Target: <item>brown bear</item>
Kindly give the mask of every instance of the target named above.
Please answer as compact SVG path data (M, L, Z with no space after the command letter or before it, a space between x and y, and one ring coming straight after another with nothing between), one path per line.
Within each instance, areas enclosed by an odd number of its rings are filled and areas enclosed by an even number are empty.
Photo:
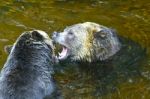
M56 89L56 87L52 76L53 72L53 63L54 51L54 47L51 40L45 31L35 30L33 31L29 31L22 33L20 37L18 37L18 38L10 50L10 52L6 62L3 67L1 71L0 80L0 99L44 99L52 96Z
M86 61L88 62L101 61L105 60L109 58L115 54L120 50L121 46L121 44L117 36L115 31L113 29L100 25L96 23L90 22L84 22L86 23L81 23L70 26L64 29L64 31L60 33L56 32L55 31L52 37L54 41L55 42L60 44L63 48L62 52L58 55L59 60L63 60L69 58L74 61Z

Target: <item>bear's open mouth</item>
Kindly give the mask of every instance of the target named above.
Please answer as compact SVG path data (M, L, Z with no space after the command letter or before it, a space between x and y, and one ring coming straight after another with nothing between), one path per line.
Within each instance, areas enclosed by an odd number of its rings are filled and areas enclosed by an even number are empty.
M58 52L58 56L59 54L58 58L59 60L63 60L67 58L69 54L69 50L66 46L62 46L62 51L60 52Z

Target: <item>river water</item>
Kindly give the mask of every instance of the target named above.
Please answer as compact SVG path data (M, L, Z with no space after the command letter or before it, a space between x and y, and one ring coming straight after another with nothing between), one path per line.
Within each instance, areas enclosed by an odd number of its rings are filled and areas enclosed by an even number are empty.
M18 36L24 31L36 29L45 30L51 37L52 31L61 31L67 26L78 23L89 21L94 22L113 28L117 30L118 34L122 39L121 40L123 46L121 51L118 53L110 60L96 64L80 64L68 63L56 66L56 72L54 76L58 85L62 92L62 96L66 99L150 99L150 35L150 4L149 0L85 0L5 0L1 0L0 5L0 65L2 69L8 55L4 51L4 46L13 44Z

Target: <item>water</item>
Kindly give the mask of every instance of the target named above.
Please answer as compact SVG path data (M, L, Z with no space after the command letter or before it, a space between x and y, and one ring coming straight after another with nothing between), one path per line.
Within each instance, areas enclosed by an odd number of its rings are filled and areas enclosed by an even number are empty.
M61 31L67 26L78 23L82 22L89 21L95 22L106 26L114 28L117 30L120 37L123 45L123 49L112 58L106 62L94 63L92 65L83 63L79 65L80 64L74 63L68 63L55 66L56 71L55 78L58 83L59 88L60 88L65 99L150 99L150 40L150 4L149 0L115 0L117 1L109 0L51 0L10 0L4 1L1 0L0 5L0 63L1 69L6 60L7 55L4 51L4 46L8 45L13 44L18 36L24 31L38 29L46 31L50 36L53 31Z

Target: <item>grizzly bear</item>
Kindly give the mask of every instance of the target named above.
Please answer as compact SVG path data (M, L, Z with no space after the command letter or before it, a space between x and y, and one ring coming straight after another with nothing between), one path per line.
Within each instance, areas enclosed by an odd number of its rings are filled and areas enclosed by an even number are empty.
M52 43L52 41L47 34L43 31L37 30L32 30L34 31L29 31L22 33L20 37L18 37L18 38L10 50L9 55L5 64L1 71L0 80L0 99L44 99L52 96L56 89L56 85L55 84L52 76L53 72L53 63L54 51L54 47Z
M63 52L59 53L58 59L60 60L64 60L68 58L74 61L84 61L88 62L101 61L108 59L119 51L121 47L121 44L117 36L115 31L113 29L100 25L96 23L90 22L84 22L86 23L81 23L70 26L64 29L64 31L60 33L56 32L55 31L52 37L54 41L55 42L61 45L63 50L61 51Z

